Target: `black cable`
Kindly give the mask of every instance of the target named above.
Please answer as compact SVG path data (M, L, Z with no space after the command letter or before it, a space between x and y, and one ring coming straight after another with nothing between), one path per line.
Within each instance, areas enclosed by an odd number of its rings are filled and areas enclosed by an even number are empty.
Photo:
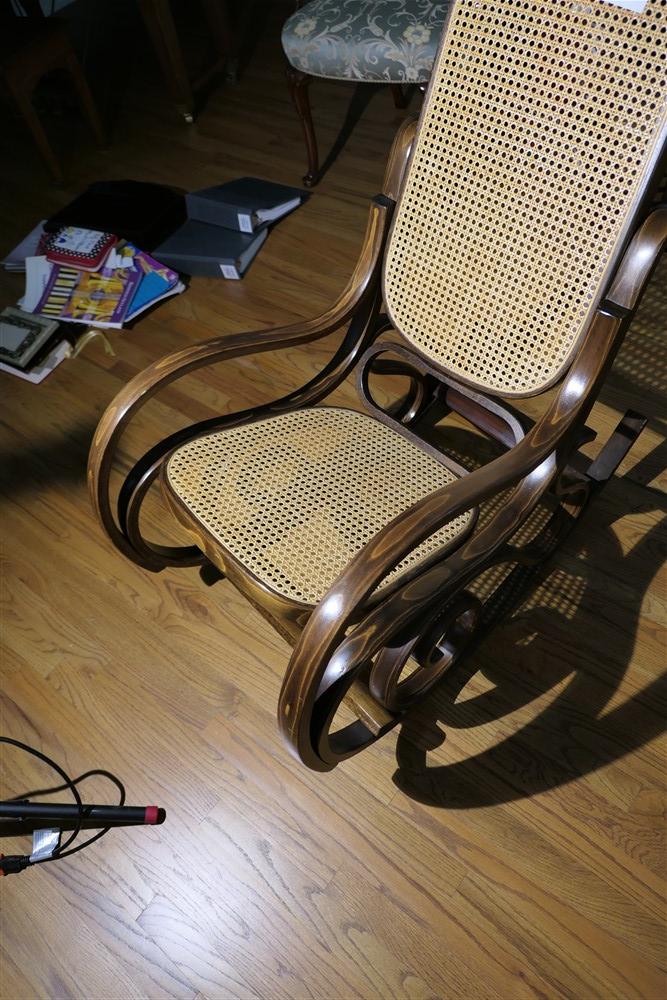
M110 831L111 827L106 827L96 833L85 841L66 851L62 847L57 853L50 857L38 860L32 863L42 863L70 856L95 842ZM93 769L81 775L72 781L73 786L94 774L99 774L108 778L119 789L120 795L118 806L123 806L125 802L125 789L121 781L110 772L102 769ZM52 791L59 790L66 786L60 786L59 789L52 789ZM29 794L43 794L42 792Z
M77 808L77 822L69 838L53 853L59 855L76 839L80 831L83 818L83 803L75 784L61 767L48 756L20 741L7 737L0 736L0 743L7 743L25 751L41 760L53 769L64 780L65 785L60 787L67 787L74 797Z
M123 798L119 805L124 804L125 789L119 779L110 772L103 769L92 769L71 780L71 784L76 785L91 776L97 774L104 776L114 783L119 789ZM63 790L69 788L69 783L65 783L50 788L33 790L22 793L9 799L0 800L7 803L49 794L52 794Z
M72 793L77 807L77 820L73 831L69 838L48 857L31 861L28 855L23 859L25 867L57 860L70 856L97 841L112 828L107 827L99 831L85 841L67 850L79 834L84 817L83 803L76 785L94 775L101 775L116 785L120 793L119 806L123 806L125 802L125 789L121 781L110 772L103 769L92 769L73 779L53 760L41 752L17 740L0 736L0 742L12 745L42 760L65 780L62 784L49 788L32 790L2 801L6 803L18 801L32 797L50 794L66 789Z

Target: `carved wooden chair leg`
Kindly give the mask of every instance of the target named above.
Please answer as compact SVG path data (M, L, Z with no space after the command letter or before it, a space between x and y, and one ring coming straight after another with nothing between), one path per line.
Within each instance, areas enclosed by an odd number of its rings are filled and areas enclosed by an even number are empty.
M319 179L319 165L317 144L311 112L308 90L312 77L288 65L286 73L290 95L302 122L306 144L308 161L308 169L303 178L304 186L313 187Z

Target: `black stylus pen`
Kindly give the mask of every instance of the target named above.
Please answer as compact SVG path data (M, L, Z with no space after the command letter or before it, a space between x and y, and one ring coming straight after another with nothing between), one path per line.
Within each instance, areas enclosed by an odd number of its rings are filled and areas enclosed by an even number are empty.
M123 806L89 805L84 804L81 811L81 818L90 821L99 821L101 827L107 823L136 825L154 825L163 823L166 815L165 810L156 806ZM79 819L79 811L77 805L50 803L15 802L0 802L0 819L25 820L43 819L53 823L60 819L70 823Z

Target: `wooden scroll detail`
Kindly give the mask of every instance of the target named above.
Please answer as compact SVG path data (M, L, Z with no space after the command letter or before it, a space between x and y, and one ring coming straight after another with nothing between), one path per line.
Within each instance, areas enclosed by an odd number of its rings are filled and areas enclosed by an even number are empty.
M369 689L374 698L389 710L395 712L403 712L431 689L454 664L474 637L481 618L482 604L474 595L464 589L438 615L428 627L423 627L408 640L395 646L384 645L370 671ZM411 658L416 662L416 669L402 680L401 675Z

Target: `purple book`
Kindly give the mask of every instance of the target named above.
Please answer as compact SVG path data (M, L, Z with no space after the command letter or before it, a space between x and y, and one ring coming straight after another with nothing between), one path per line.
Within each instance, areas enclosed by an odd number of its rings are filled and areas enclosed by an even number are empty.
M83 323L103 327L121 327L142 277L141 271L131 266L111 268L106 266L95 272L89 272L62 265L54 265L51 275L43 295L35 311L50 318Z

